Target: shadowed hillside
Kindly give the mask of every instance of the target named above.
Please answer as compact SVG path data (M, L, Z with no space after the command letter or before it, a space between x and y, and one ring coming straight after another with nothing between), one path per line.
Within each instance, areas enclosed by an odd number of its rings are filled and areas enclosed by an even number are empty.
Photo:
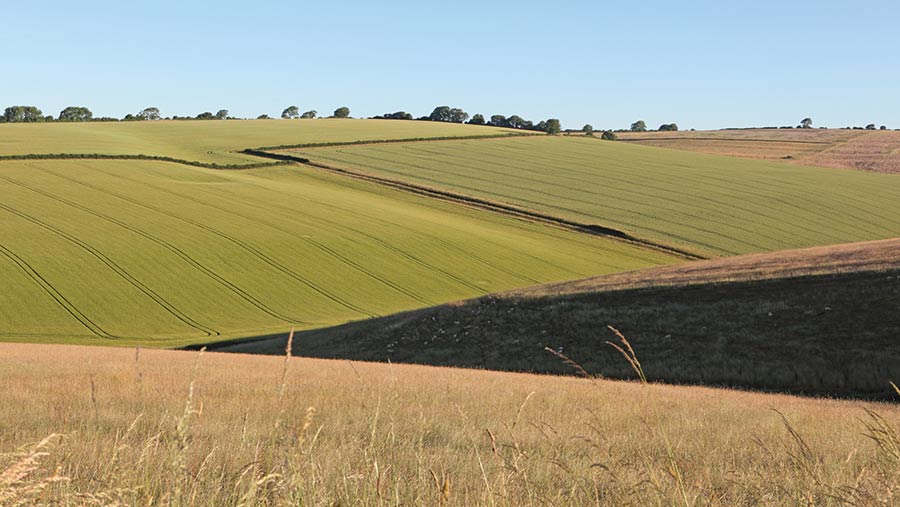
M618 327L629 338L651 381L721 385L809 394L882 397L888 395L889 381L900 377L900 239L705 261L551 285L299 334L294 352L308 356L420 363L548 373L569 373L573 370L543 348L558 350L585 367L590 373L617 378L633 378L629 365L604 341L615 339L606 325ZM233 351L277 353L285 346L282 338L227 347Z

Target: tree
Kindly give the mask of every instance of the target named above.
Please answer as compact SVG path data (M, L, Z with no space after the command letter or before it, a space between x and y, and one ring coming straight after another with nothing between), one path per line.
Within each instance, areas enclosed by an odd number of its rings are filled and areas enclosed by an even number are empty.
M350 116L350 110L348 107L344 106L339 108L335 110L333 114L334 118L349 118Z
M678 131L678 127L676 123L672 123L670 124L666 124L660 125L659 129L657 130L662 131Z
M587 124L582 127L582 131L584 132L586 136L593 136L593 133L594 129L592 125L588 124Z
M215 118L221 120L227 119L229 115L229 111L224 109L221 109L223 110L219 110L215 115Z
M866 130L876 130L876 128L875 124L870 124L865 127Z
M142 120L157 120L161 119L159 109L155 107L148 107L143 110L137 114L137 119Z
M800 126L801 128L806 129L812 128L812 119L808 117L806 118L805 118L801 121Z
M302 119L312 119L316 118L318 113L314 110L303 112L300 117Z
M506 119L506 126L513 128L522 128L525 120L517 115L513 115Z
M59 121L76 122L90 121L93 118L92 113L88 108L84 107L70 106L61 111L59 115Z
M502 127L507 126L507 118L502 115L492 115L489 124L493 126Z
M550 135L558 135L561 131L561 125L560 120L553 118L546 120L544 129L541 129L546 132Z
M449 122L451 117L451 108L448 106L439 106L434 108L432 112L428 117L430 121Z
M478 113L474 115L473 115L471 119L468 123L474 125L485 125L485 120L482 114Z
M195 118L195 119L200 120L210 120L215 118L217 117L210 112L205 112L198 114Z
M12 123L14 122L25 123L43 122L45 119L41 110L34 106L11 106L6 108L3 116L5 121Z
M281 117L283 119L295 119L299 117L299 110L297 106L289 106L282 112Z
M617 138L616 134L612 131L611 130L607 130L602 133L601 138L603 140L615 141Z
M633 132L646 132L647 130L646 124L643 120L639 120L631 125L630 130Z
M449 118L451 122L456 123L464 123L469 118L469 114L460 108L452 108L449 112Z
M880 130L887 130L887 127L885 125L881 125L879 129Z
M257 117L258 120L271 119L271 117L267 114L262 114Z

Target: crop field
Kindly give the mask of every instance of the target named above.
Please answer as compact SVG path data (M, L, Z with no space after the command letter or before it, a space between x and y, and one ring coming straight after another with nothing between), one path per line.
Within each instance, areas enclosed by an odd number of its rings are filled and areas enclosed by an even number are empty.
M490 127L434 122L381 120L318 119L314 120L238 120L216 121L163 121L70 123L0 124L0 155L13 155L63 153L165 156L192 161L226 164L247 164L261 162L258 158L239 153L242 149L268 146L439 137L501 135L513 131Z
M129 161L0 161L0 317L0 339L94 344L174 346L290 329L323 326L543 282L659 265L675 259L620 243L475 210L297 166L238 171L216 171L163 162Z
M763 159L785 159L797 164L821 167L842 168L884 173L900 173L900 132L890 131L866 131L838 129L748 129L744 130L623 133L618 134L621 141L642 145L714 154Z
M0 409L0 503L7 505L172 505L217 506L245 505L572 506L700 505L718 507L769 505L889 505L900 484L900 463L892 452L900 443L892 429L900 426L900 409L897 405L801 398L723 390L415 366L272 357L113 348L0 344L0 371L5 393Z
M350 146L294 150L289 152L323 164L392 178L513 205L584 223L614 228L663 244L679 246L705 256L720 256L887 238L900 235L900 180L897 176L797 166L788 164L667 150L585 138L543 137Z

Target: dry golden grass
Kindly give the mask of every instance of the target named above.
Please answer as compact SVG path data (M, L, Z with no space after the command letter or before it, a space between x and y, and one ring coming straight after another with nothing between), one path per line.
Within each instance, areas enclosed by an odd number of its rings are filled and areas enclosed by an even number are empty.
M302 359L166 351L0 344L3 401L0 411L0 498L0 505L481 505L504 506L551 505L893 505L900 485L900 454L894 429L900 421L900 410L891 405L810 399L719 390L463 370Z

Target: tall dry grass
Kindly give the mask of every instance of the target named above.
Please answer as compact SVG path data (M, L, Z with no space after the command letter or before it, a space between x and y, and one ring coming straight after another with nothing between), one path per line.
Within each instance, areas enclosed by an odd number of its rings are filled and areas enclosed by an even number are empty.
M892 405L747 393L735 391L400 365L166 351L20 345L0 345L0 376L4 388L0 414L0 505L428 505L526 506L531 505L893 505L900 483L900 411Z

